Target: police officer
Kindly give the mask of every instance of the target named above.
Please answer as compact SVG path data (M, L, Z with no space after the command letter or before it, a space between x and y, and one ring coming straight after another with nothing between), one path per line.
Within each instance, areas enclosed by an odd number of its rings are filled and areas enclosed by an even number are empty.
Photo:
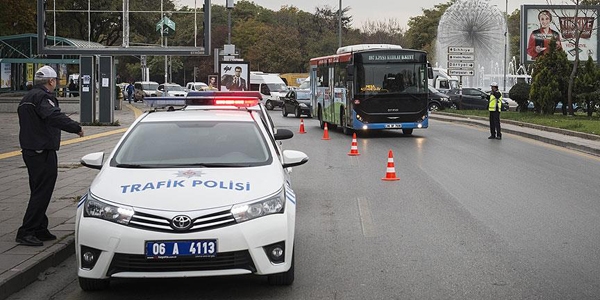
M52 196L58 173L57 156L56 152L59 148L61 137L61 130L77 134L82 138L84 134L82 128L77 122L71 119L60 110L57 99L53 93L57 85L57 72L49 66L43 66L35 72L34 86L23 98L18 107L18 113L20 129L19 138L23 159L27 168L29 177L30 199L23 220L23 224L18 230L16 238L17 243L28 246L42 246L44 241L55 240L56 236L49 232L46 211Z
M488 104L489 115L490 127L490 131L491 135L487 139L496 139L501 140L502 136L501 132L500 119L500 115L502 103L502 94L498 90L498 84L495 82L491 82L491 91Z

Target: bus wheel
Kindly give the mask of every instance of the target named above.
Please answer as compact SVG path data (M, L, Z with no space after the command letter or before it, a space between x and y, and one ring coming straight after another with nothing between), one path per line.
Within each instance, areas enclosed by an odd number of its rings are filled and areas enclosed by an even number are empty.
M413 129L411 128L409 129L402 129L404 135L411 135L413 133Z
M320 125L320 128L323 129L325 128L325 122L323 120L322 109L320 106L318 109L318 117Z
M267 109L268 110L273 110L274 108L273 103L269 100L267 100L265 104L265 106Z
M352 129L347 127L344 110L343 111L343 107L340 113L340 125L342 128L342 130L343 134L347 135L351 135L353 132L353 130Z

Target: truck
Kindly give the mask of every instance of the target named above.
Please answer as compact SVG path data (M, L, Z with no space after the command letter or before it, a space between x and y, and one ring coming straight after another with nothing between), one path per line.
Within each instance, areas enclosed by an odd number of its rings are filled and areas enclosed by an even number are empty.
M250 74L250 91L259 91L261 94L263 103L268 110L272 110L276 107L281 107L283 104L283 99L289 90L286 84L279 76L279 74L271 73L266 73L258 71L252 71Z
M444 91L452 89L459 89L459 81L458 77L448 75L447 70L442 68L433 68L433 79L428 80L429 85L440 91Z

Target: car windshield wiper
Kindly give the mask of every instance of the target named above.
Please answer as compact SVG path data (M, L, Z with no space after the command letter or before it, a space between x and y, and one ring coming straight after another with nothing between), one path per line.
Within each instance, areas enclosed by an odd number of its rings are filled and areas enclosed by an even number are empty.
M123 168L150 168L152 167L148 165L134 164L117 164L116 167Z

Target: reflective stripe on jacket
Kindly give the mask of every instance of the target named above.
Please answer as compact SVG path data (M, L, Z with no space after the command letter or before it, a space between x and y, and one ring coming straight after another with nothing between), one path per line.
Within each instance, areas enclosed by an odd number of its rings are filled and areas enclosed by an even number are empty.
M502 97L501 93L497 92L495 93L499 94L499 98L496 98L496 97L493 92L492 93L490 96L489 104L488 109L490 111L501 111L502 103ZM496 106L496 103L498 103L498 106Z

